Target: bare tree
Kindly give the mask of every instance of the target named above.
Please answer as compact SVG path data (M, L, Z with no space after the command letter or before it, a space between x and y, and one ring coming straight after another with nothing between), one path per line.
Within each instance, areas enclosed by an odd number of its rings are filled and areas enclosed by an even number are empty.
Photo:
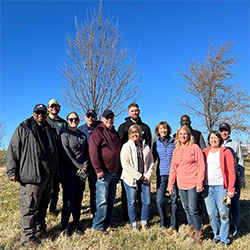
M104 18L103 13L103 9L100 3L98 10L90 10L90 15L87 14L84 24L79 24L75 18L76 33L74 38L68 36L67 43L67 53L68 57L64 65L60 67L61 73L66 82L63 83L63 90L64 102L67 107L73 110L77 110L82 118L85 114L86 110L94 108L99 116L106 109L112 109L117 116L125 110L124 106L126 101L135 101L139 96L141 92L140 88L142 78L137 70L135 70L135 62L136 56L130 57L130 52L128 48L122 41L118 23L114 24L110 17Z
M208 55L199 60L196 57L194 61L189 61L186 67L187 72L181 71L177 71L185 80L185 84L180 87L188 94L187 98L180 103L186 108L186 110L197 115L201 120L203 125L210 131L214 129L218 129L218 125L223 122L228 122L235 131L247 132L249 128L247 118L249 118L250 110L249 94L247 89L244 89L242 83L236 81L235 78L236 74L233 68L242 58L238 56L231 56L229 55L233 48L233 43L229 41L219 45L216 41L212 40L209 47Z

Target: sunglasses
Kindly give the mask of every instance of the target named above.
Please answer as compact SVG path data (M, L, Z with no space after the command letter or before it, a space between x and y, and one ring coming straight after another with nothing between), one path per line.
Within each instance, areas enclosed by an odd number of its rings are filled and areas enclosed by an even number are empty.
M40 114L45 115L48 113L45 111L37 111L35 112L38 116Z
M75 121L75 122L79 121L79 118L69 118L70 123L71 122Z
M94 120L95 116L91 115L86 115L87 118L93 118Z

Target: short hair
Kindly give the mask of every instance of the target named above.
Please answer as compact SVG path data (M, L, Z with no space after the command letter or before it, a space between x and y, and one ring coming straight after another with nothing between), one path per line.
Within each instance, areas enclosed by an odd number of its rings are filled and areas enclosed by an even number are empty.
M131 126L130 127L128 131L128 139L130 139L131 134L136 131L138 131L141 139L142 137L142 128L138 125L135 124Z
M77 113L75 112L70 112L67 116L67 120L68 122L68 118L71 114L75 114L79 120L79 117Z
M172 132L172 130L169 124L165 121L160 121L162 122L159 122L155 128L155 132L156 136L159 136L159 127L162 126L166 128L167 128L168 132L167 131L167 135L170 135Z
M182 128L183 129L187 132L189 136L189 140L187 142L187 146L193 145L194 143L190 129L185 125L184 126L180 126L177 131L176 133L175 146L176 149L180 148L181 144L180 140L179 139L179 132Z
M220 148L221 146L222 145L224 141L219 131L215 131L215 129L213 132L212 130L208 136L207 141L208 139L208 144L211 146L209 141L211 136L211 134L215 134L219 139L220 140L219 145Z
M184 114L181 118L180 120L182 120L183 117L184 119L184 117L188 119L190 120L188 121L191 121L190 117L186 114Z
M139 107L137 103L131 103L128 107L129 110L131 107L135 107L139 109Z

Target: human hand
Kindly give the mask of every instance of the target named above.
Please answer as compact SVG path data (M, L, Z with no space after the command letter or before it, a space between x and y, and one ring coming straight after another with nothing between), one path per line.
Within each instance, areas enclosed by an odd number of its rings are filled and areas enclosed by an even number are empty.
M97 179L101 179L104 178L104 172L101 172L97 173Z
M199 193L203 191L203 187L198 187L197 185L196 190L196 192Z
M171 195L175 194L174 193L173 187L168 187L169 194Z
M18 180L18 176L16 175L9 178L10 181L17 182Z
M231 200L232 197L233 198L235 194L232 192L228 192L227 194Z
M78 172L81 176L82 175L86 172L87 168L88 167L84 165L81 169L78 170Z
M148 183L149 181L145 176L143 182Z

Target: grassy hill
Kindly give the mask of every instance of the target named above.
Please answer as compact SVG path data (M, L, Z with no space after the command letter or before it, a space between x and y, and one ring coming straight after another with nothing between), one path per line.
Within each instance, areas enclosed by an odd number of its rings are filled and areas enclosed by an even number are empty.
M119 182L118 186L116 200L112 223L113 227L109 229L109 234L105 236L92 230L91 227L92 223L89 212L89 190L87 186L84 194L84 199L82 204L81 219L81 226L85 229L85 234L81 236L73 234L70 238L60 235L60 221L61 217L60 212L56 218L50 214L47 215L47 222L49 237L43 240L39 249L61 250L76 249L91 249L91 250L108 249L112 250L119 249L179 249L191 250L198 249L224 249L211 243L212 231L208 222L204 226L205 239L203 242L202 247L196 244L193 240L188 237L188 226L184 224L185 218L182 209L178 209L179 232L176 234L168 235L166 230L159 227L160 218L159 218L155 202L156 190L155 175L151 188L152 194L151 216L149 222L150 230L143 232L135 232L131 230L130 224L121 221L122 212L120 199L121 187ZM20 242L20 233L21 229L19 219L19 211L18 198L19 184L10 182L7 178L4 157L6 152L1 152L0 179L0 200L1 204L0 209L0 249L22 249ZM246 189L242 190L241 199L241 220L242 236L234 241L227 249L242 250L250 249L250 160L246 160L246 179L247 185ZM60 194L58 210L59 213L62 206L61 192Z

